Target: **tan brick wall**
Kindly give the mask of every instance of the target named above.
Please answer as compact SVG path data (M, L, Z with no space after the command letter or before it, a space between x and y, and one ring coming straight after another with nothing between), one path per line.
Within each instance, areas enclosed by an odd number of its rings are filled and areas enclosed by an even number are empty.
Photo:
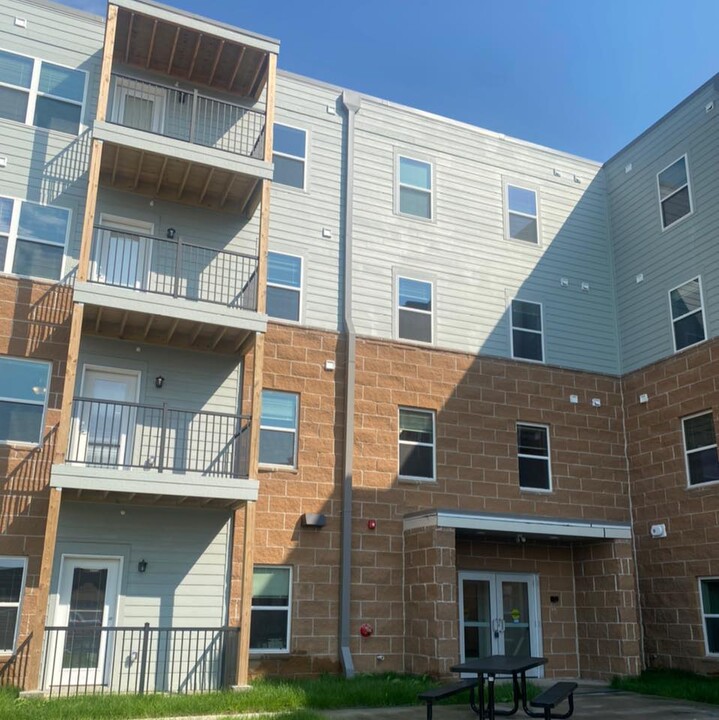
M582 677L608 681L615 675L637 674L641 670L640 644L637 605L635 565L630 541L575 542L573 555L574 563L579 660Z
M30 652L38 652L43 638L33 639L30 634L31 620L38 611L36 598L47 513L49 473L54 449L54 439L60 414L61 399L67 356L71 302L71 288L7 277L0 279L0 354L52 362L51 381L42 446L32 448L0 444L0 555L27 556L28 572L23 602L17 656L8 663L8 658L0 657L0 681L22 685L25 678L25 665Z
M404 586L406 551L402 519L408 512L429 507L619 521L629 521L620 384L618 380L597 375L360 338L357 347L356 424L354 464L351 648L357 671L406 670L405 655L418 656L405 642L408 619ZM255 556L255 563L291 564L295 569L292 654L288 657L254 659L254 672L305 674L336 665L337 653L341 486L344 358L335 335L271 323L265 346L265 388L299 392L301 409L298 471L262 471ZM438 482L426 484L398 482L397 426L399 405L436 410ZM520 491L518 484L515 423L520 421L550 424L554 492L548 495ZM299 527L302 512L324 512L328 525L320 531ZM551 637L559 667L570 672L566 636ZM368 621L376 630L370 638L361 638L358 627ZM336 371L323 370L327 358L337 361ZM568 402L571 394L579 395L578 405ZM600 398L601 408L592 407L591 398ZM376 520L376 529L367 528L369 519ZM454 636L454 658L460 649Z
M719 659L706 657L698 585L698 577L719 575L719 533L716 526L719 513L719 489L716 485L687 487L681 418L706 410L713 410L715 427L719 431L719 387L716 380L719 357L719 341L713 340L628 375L623 380L635 534L647 660L648 665L677 667L709 673L719 672ZM666 524L668 538L651 539L650 526L657 523ZM640 403L639 396L645 392L649 397L648 403Z

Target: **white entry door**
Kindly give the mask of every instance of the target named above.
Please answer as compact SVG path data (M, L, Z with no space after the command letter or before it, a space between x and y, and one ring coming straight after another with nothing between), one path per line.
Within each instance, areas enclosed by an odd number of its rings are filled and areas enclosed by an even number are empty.
M116 78L115 93L112 116L112 121L125 126L140 130L162 134L164 129L164 120L167 92L165 88L128 78Z
M113 640L112 634L99 628L113 628L116 624L116 620L122 559L117 557L63 556L60 571L57 608L55 614L55 625L68 628L57 634L53 650L55 655L53 684L99 686L107 683L108 661L112 654Z
M538 585L538 577L532 574L461 572L459 576L460 593L459 598L460 622L460 653L462 662L495 654L518 656L525 655L541 656L542 651ZM539 676L540 668L529 672L528 676Z
M134 433L137 421L137 409L132 405L138 401L140 372L108 368L84 366L81 395L85 400L79 402L74 419L73 436L76 445L72 456L84 463L109 467L126 467L132 465Z
M91 269L91 280L103 284L136 289L147 289L147 277L151 259L153 224L102 214L100 222L102 229L96 230Z

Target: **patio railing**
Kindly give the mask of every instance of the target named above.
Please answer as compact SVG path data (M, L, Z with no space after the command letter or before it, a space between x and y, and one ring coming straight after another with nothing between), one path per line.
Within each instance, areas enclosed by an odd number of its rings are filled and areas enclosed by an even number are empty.
M170 138L217 149L234 154L262 159L264 150L265 117L264 113L200 94L197 90L186 90L113 73L112 106L108 115L111 122L135 129L158 134Z
M79 397L73 400L72 418L67 455L68 462L100 467L123 469L139 468L147 470L186 472L197 472L208 476L225 477L247 477L249 468L250 416L171 408L166 405L149 405Z
M90 282L176 297L254 311L257 307L257 281L258 257L227 250L222 250L174 239L143 235L96 225L91 254Z
M209 692L227 687L235 682L235 676L239 628L235 627L152 627L148 624L132 627L107 627L77 623L66 626L50 626L45 628L42 688L52 697L92 694L136 694L159 693L179 694Z

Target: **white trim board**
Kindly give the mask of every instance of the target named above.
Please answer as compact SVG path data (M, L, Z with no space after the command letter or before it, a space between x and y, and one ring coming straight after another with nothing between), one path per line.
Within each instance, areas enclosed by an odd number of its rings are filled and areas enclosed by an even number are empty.
M455 511L435 510L411 514L404 517L404 531L432 527L454 529L461 529L490 532L498 534L552 536L566 538L629 539L632 537L630 523L614 523L603 521L589 521L568 519L482 513L464 513Z

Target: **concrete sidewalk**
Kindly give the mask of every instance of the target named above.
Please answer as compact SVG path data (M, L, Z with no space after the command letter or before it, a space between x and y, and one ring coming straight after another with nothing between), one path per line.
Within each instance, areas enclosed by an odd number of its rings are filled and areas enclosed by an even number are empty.
M684 720L703 720L707 718L719 718L719 706L661 698L618 691L592 685L580 686L575 695L575 711L571 719L582 720L635 720L641 719L661 720L672 718L680 718ZM425 706L414 707L389 708L354 709L320 713L329 720L426 720ZM440 703L434 706L433 720L474 720L476 717L466 705L444 705ZM528 717L520 710L513 718L524 720ZM564 706L559 708L560 713L565 710Z

